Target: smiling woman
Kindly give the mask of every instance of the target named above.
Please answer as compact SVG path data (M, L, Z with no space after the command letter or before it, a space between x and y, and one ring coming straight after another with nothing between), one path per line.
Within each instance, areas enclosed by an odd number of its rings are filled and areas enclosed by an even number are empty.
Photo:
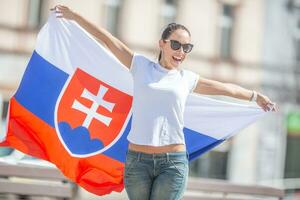
M131 128L127 138L129 143L125 166L124 179L125 186L129 199L158 199L162 200L167 199L177 200L182 198L187 183L188 171L188 161L186 149L185 138L183 132L183 115L187 98L190 93L195 92L200 94L223 95L241 99L255 101L264 110L275 110L274 105L268 97L254 91L243 88L234 84L224 83L199 77L199 75L191 71L181 68L181 65L191 51L193 47L191 43L191 33L185 26L175 23L171 23L165 28L159 41L160 54L157 62L153 61L142 55L135 53L118 39L106 30L100 27L96 27L81 16L67 7L59 5L54 8L58 18L64 18L74 20L98 40L102 41L106 46L130 72L133 80L133 94L132 111L133 115L132 119Z
M184 26L180 24L172 23L167 26L163 32L160 40L159 43L160 48L161 48L158 60L161 65L164 66L169 69L175 68L179 66L179 64L183 62L185 58L187 53L191 52L193 45L189 43L191 39L191 35L188 29ZM165 44L168 43L170 44Z

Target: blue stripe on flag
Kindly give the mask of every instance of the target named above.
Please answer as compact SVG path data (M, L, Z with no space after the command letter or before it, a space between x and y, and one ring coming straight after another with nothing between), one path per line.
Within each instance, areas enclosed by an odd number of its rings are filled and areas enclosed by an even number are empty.
M187 150L189 155L189 159L190 161L194 159L207 151L211 149L217 145L223 142L225 140L219 140L201 133L197 132L187 128L184 128L185 142L186 142Z
M43 58L35 51L34 51L24 74L20 85L15 95L16 100L27 109L38 117L43 120L51 126L54 127L54 115L55 105L58 97L68 77L68 74L59 69L47 61Z

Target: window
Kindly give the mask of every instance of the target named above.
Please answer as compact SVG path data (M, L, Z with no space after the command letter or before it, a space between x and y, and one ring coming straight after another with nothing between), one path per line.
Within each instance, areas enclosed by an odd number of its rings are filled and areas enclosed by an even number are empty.
M29 0L28 9L28 27L31 28L39 28L41 26L42 22L42 0Z
M290 0L287 2L287 6L288 12L290 15L290 20L288 21L290 24L291 28L290 30L292 34L293 38L293 42L295 50L295 60L298 62L300 62L300 17L299 13L300 9L300 0Z
M300 7L300 0L288 0L287 5L289 9L293 9L294 8L299 9Z
M161 14L162 18L161 23L161 27L163 27L171 23L176 21L177 5L177 0L163 0L163 3L161 9Z
M1 99L1 95L0 98L0 112L1 116L0 127L0 140L2 139L4 135L3 135L6 131L5 132L6 126L6 120L8 109L8 101L4 101Z
M223 179L227 179L227 165L228 151L223 152L221 151L209 151L209 152L203 155L190 163L190 174L191 176L207 178Z
M296 36L296 41L295 45L296 45L295 51L296 55L296 61L299 62L300 62L300 19L298 19L297 24L297 28L296 28L297 30L295 34Z
M300 147L300 112L293 112L288 114L287 121L288 132L287 137L286 151L285 170L285 175L284 173L285 178L300 178L300 161L299 157Z
M299 62L300 62L300 38L296 40L296 45L295 43L296 47L296 53L295 51L296 55L296 61Z
M106 20L105 23L106 28L109 32L115 36L118 36L119 33L118 32L119 30L118 29L120 13L121 4L121 0L106 0L105 19Z
M2 109L0 109L1 114L2 112L1 117L2 115L1 119L4 120L5 120L7 115L9 102L8 101L4 101L2 105Z
M220 58L223 59L229 59L231 58L232 42L233 23L234 21L234 5L224 4L222 6L222 12L220 18L219 24L220 32L220 44L219 42L220 48Z

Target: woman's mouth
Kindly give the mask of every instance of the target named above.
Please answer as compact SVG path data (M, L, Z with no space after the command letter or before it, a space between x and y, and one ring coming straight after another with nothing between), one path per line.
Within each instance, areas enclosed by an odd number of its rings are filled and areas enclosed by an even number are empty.
M182 57L178 56L172 56L173 60L178 63L181 63L182 61Z

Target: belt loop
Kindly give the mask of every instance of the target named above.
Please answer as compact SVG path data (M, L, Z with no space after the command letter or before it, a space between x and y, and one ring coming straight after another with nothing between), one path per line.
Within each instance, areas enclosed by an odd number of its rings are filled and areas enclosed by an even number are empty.
M186 153L188 161L189 161L189 154L187 150Z

